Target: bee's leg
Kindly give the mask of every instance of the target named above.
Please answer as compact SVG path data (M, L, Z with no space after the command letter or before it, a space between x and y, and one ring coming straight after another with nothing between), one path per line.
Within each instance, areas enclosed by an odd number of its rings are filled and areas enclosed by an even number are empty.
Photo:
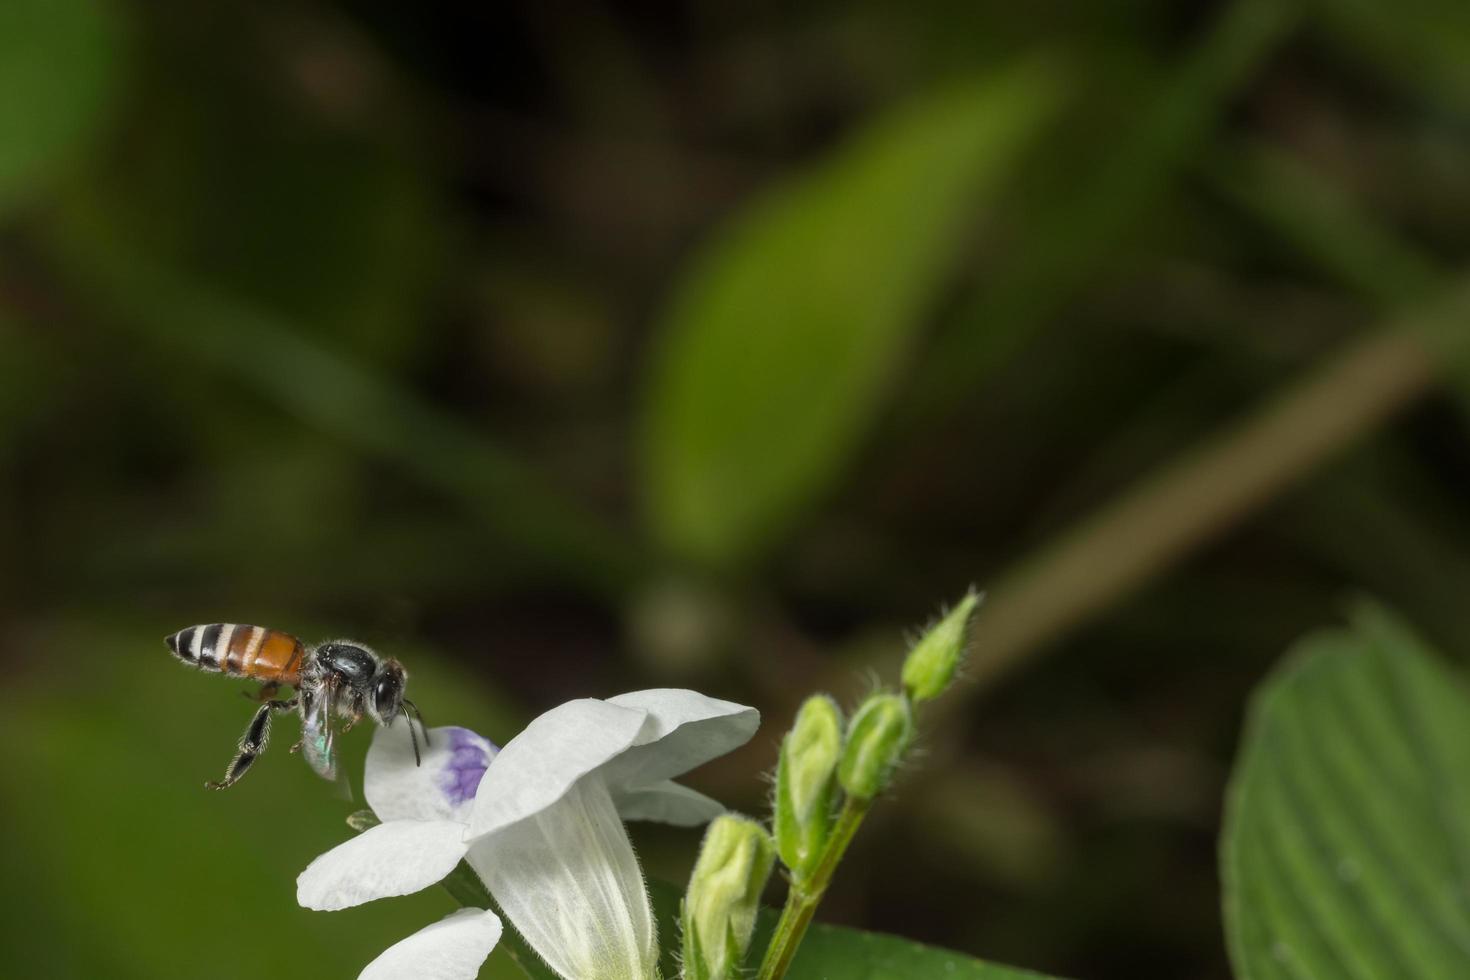
M241 691L242 695L249 700L263 703L273 701L280 688L280 684L276 682L267 682L255 692L247 691Z
M362 710L359 708L349 717L341 732L345 734L351 730L353 726L360 722L363 716Z
M296 706L296 698L286 700L268 700L256 711L239 744L237 753L229 765L224 780L207 782L205 787L218 790L229 787L240 779L264 750L268 741L270 721L273 712L290 710Z

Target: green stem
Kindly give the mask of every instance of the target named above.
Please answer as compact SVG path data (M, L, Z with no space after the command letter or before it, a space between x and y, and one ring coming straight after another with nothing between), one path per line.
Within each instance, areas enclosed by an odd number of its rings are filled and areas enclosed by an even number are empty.
M463 907L492 909L499 914L499 909L483 884L467 862L462 861L439 884Z
M819 861L809 880L804 882L793 881L783 910L758 972L757 980L780 980L787 972L836 869L872 804L872 799L857 799L849 797L845 802Z

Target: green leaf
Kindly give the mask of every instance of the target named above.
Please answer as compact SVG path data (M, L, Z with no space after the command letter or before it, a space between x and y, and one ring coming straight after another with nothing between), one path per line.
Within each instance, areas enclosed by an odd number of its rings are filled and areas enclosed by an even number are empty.
M1222 852L1227 928L1237 975L1246 980L1305 977L1393 977L1446 978L1470 976L1470 771L1470 705L1459 681L1398 619L1370 605L1355 614L1352 628L1306 638L1257 695L1231 788Z
M49 182L68 166L98 129L115 89L121 33L116 10L105 0L7 0L0 4L0 215L20 201L24 196Z
M951 951L927 946L893 936L837 927L817 925L810 929L786 978L790 980L826 980L839 977L846 980L998 980L1042 980L1043 974L991 964Z
M786 980L977 980L1048 980L1043 974L987 963L959 953L884 934L817 924L809 929ZM677 947L680 893L676 887L653 879L649 885L660 937L665 947L664 976L672 979L680 975L669 951ZM746 965L758 962L778 918L777 909L763 909Z
M680 556L724 567L755 557L827 489L859 445L908 346L952 268L965 233L1059 101L1059 82L1050 62L1028 61L995 77L952 84L877 121L809 173L766 194L735 217L702 253L672 300L655 350L642 433L643 475L650 518L663 543Z

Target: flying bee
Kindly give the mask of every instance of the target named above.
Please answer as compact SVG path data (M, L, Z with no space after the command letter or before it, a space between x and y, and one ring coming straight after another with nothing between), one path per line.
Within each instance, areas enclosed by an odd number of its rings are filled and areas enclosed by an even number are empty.
M346 719L345 733L365 716L386 727L401 716L409 726L416 762L421 758L409 710L423 723L416 704L404 697L407 673L397 660L381 657L363 644L347 640L329 641L307 648L293 635L269 628L231 624L191 625L164 640L174 655L201 670L261 681L259 692L245 695L261 702L243 736L222 780L206 782L207 788L224 789L240 779L266 747L272 714L296 710L302 721L302 737L290 750L301 750L313 769L327 780L336 780L338 769L334 745L334 718ZM282 686L294 689L290 698L277 697Z

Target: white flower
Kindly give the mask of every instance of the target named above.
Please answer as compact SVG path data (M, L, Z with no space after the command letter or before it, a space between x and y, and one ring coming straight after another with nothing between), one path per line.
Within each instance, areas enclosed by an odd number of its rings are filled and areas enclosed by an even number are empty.
M409 894L440 881L466 854L465 832L476 789L497 748L467 728L446 727L429 730L430 744L417 766L406 726L380 727L368 754L363 794L382 823L315 859L298 878L298 902L306 908L335 911L379 898ZM365 969L358 980L472 980L501 936L501 921L492 911L463 909L387 949Z
M474 980L487 956L499 941L502 931L501 920L492 912L469 908L463 908L386 949L360 975L359 980Z
M639 867L619 817L691 825L704 823L724 810L718 803L670 780L748 741L759 723L756 710L683 690L649 690L607 699L571 701L537 718L491 762L471 816L469 860L516 929L556 972L572 980L643 980L656 976L657 946L653 920Z
M298 878L298 898L307 908L334 909L417 890L440 879L465 856L522 936L553 969L570 980L643 980L656 976L657 942L641 872L621 819L645 819L695 826L722 812L721 805L671 780L749 740L759 723L756 710L680 690L650 690L603 700L584 699L561 705L536 719L498 754L486 741L463 729L435 729L434 748L415 769L406 731L379 729L368 759L364 795L384 823L320 857ZM430 931L445 927L448 920L411 937L421 952L432 948ZM421 977L445 978L474 975L422 972ZM373 970L401 944L373 963Z
M317 858L298 878L298 900L304 907L320 910L340 910L379 898L411 894L441 880L461 861L468 848L465 838L469 814L482 777L498 749L468 728L448 727L431 729L421 765L416 765L406 727L379 728L368 753L364 783L364 797L382 823Z

